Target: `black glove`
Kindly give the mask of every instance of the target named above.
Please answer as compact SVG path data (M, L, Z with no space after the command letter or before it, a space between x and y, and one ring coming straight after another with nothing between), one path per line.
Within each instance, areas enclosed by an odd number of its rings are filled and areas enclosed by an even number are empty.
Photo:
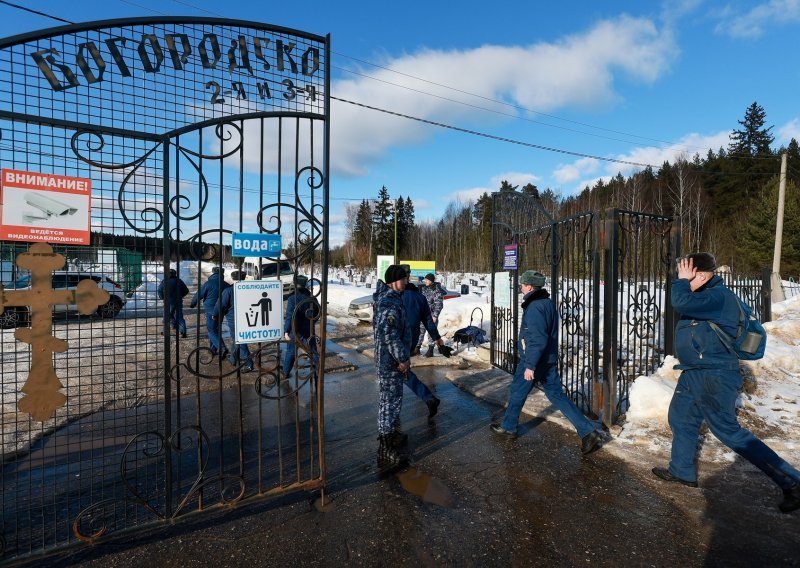
M447 358L450 358L453 350L452 348L446 345L443 345L438 348L440 354Z

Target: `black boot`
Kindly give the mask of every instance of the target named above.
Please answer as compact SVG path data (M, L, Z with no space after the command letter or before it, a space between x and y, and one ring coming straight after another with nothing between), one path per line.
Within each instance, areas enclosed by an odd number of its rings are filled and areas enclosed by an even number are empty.
M378 467L383 470L393 470L401 466L402 466L402 456L398 449L391 444L391 435L378 436L379 445L377 455L377 459Z
M408 445L408 435L397 428L395 431L388 435L389 441L392 447L397 448L402 448Z
M432 345L431 344L428 348L428 349L424 356L427 358L430 358L434 356L434 346Z
M429 411L428 418L432 418L437 414L440 403L440 399L434 397L430 400L426 401L426 405L428 406Z
M800 509L800 482L791 488L784 490L784 500L779 506L779 508L782 512L787 513Z
M411 357L416 356L420 354L420 348L419 346L415 346L412 350L410 354Z
M598 431L594 430L582 438L581 448L582 454L586 455L590 453L599 448L602 441L602 437Z

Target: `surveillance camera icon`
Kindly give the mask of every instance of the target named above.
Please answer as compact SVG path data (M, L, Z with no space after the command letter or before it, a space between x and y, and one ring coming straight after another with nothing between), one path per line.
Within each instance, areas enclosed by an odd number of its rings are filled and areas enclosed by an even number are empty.
M63 217L73 215L77 212L77 208L72 207L69 205L38 193L28 193L24 199L27 204L39 210L42 214L38 215L28 212L23 212L23 220L28 223L38 221L50 219L52 217Z

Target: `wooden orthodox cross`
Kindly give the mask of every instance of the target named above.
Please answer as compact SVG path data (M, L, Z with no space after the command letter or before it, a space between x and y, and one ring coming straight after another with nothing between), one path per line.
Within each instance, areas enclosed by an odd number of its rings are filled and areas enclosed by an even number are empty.
M19 255L16 262L19 267L29 270L31 274L31 286L29 290L5 290L0 284L0 314L8 307L30 306L30 328L18 328L15 333L15 338L32 346L32 361L28 377L21 391L26 394L18 402L19 409L30 414L35 420L43 422L51 418L56 409L65 405L66 397L60 390L63 386L54 371L52 353L66 351L69 343L52 335L52 306L59 304L75 304L80 314L88 315L110 300L108 292L98 287L92 279L86 279L79 282L76 290L53 290L52 285L52 271L62 268L66 262L63 256L54 252L48 243L35 243L28 251Z

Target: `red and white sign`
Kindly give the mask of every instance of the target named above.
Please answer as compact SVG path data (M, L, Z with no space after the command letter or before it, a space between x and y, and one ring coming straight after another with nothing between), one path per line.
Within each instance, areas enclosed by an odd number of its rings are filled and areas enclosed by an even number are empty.
M7 169L1 169L0 174L0 240L43 241L53 243L84 245L90 244L91 179Z

